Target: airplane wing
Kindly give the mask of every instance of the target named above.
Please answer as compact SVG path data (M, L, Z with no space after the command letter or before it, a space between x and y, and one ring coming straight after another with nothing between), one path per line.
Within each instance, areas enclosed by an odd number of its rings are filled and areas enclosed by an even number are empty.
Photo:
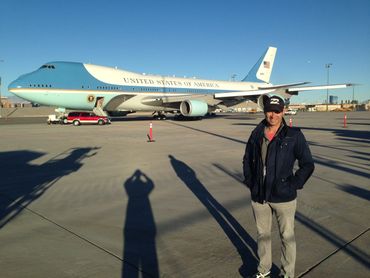
M293 83L276 85L274 86L267 84L264 86L258 87L258 90L242 91L230 92L220 93L216 93L214 97L218 99L227 98L240 97L257 96L273 92L278 89L284 89L293 86L308 84L310 82L299 82L297 83Z
M324 85L309 86L301 87L290 87L288 88L288 92L309 91L307 90L318 90L335 89L336 89L344 88L349 87L354 85L350 83L347 84L342 84Z
M272 86L260 87L259 86L258 90L244 91L229 92L221 93L216 93L214 96L219 99L226 98L240 97L257 96L270 93L278 93L292 95L297 95L301 91L318 90L335 89L339 89L349 87L354 85L350 83L346 84L320 85L312 86L296 86L301 85L309 84L309 82L300 82L298 83L284 84Z
M181 94L177 93L164 94L155 92L156 93L126 93L118 95L109 101L105 107L105 110L110 111L117 110L120 104L138 95L142 95L146 97L140 99L140 102L148 106L157 107L160 111L161 108L179 110L183 103L197 102L201 102L204 109L208 104L208 108L212 110L221 105L228 107L242 102L248 100L258 103L260 96L266 94L279 94L288 99L293 95L297 95L301 91L317 90L336 89L345 88L354 85L352 84L338 84L328 85L306 86L300 86L310 83L308 82L296 82L298 83L282 84L276 85L268 84L261 86L256 90L237 91L208 94L191 94L185 93Z
M282 84L271 86L262 86L258 88L260 89L277 89L289 87L308 84L311 82L297 82L295 83Z
M274 89L266 89L268 88L261 90L242 91L231 92L219 93L215 93L214 96L216 99L231 98L239 97L258 96L264 94L270 93L276 90Z
M116 96L108 102L104 109L108 111L115 111L121 103L125 102L126 101L134 96L133 94L121 94Z
M180 106L176 104L178 104L185 100L189 99L190 97L195 99L203 97L202 95L180 94L176 94L172 93L168 94L160 93L154 92L156 93L150 93L144 92L146 93L136 92L125 92L114 97L105 105L104 109L108 111L113 111L117 110L120 105L134 97L141 95L146 97L139 99L141 103L152 106L156 106L160 107L163 106L170 107L174 106L175 107Z

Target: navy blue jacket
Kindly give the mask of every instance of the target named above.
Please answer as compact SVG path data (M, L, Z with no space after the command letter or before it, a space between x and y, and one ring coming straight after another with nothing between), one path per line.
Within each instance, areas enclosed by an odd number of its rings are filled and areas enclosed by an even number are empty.
M247 144L243 161L244 182L251 191L251 197L253 201L261 203L265 201L278 203L291 201L295 199L297 195L297 189L301 189L305 183L314 171L314 164L310 150L303 134L299 128L292 128L287 126L283 119L283 126L279 133L272 139L268 146L266 160L266 176L263 178L263 164L261 156L261 146L263 141L264 131L267 122L264 119L252 132ZM298 160L298 170L293 173L293 168L296 160Z

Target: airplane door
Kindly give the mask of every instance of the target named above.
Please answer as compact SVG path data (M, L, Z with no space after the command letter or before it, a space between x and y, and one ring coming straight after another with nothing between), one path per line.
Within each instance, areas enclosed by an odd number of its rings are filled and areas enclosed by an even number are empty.
M96 99L95 106L93 107L101 108L103 107L104 99L104 97L97 97Z
M104 97L97 97L96 100L95 105L93 109L93 111L96 115L101 116L107 116L107 115L104 111L103 109Z

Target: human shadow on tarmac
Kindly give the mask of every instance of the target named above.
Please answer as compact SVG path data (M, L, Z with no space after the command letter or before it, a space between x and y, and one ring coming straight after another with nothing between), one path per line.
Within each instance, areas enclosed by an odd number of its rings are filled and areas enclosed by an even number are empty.
M337 136L338 136L338 140L352 141L354 142L365 143L369 143L370 141L370 131L359 130L355 130L340 128L326 128L314 127L296 126L299 128L303 130L307 130L324 131L331 132ZM235 123L232 125L250 126L254 127L258 125L254 123L248 123L242 122L244 123Z
M353 185L348 185L348 184L346 185L337 185L338 188L343 191L358 197L364 199L368 201L370 201L370 191Z
M193 169L183 162L170 155L169 156L171 164L177 175L207 209L228 237L238 252L242 260L243 264L239 270L240 273L243 277L247 277L256 272L258 262L255 254L256 254L257 247L256 243L240 224L231 214L228 210L227 210L211 195L203 184L198 179ZM279 269L274 263L272 270L273 273L278 273Z
M348 147L346 148L335 146L325 145L317 142L311 141L307 141L310 147L311 146L315 146L322 147L334 150L345 151L350 151L350 152L355 154L356 155L366 156L370 156L370 153L366 152L363 152L350 149ZM365 160L368 160L368 158L365 158Z
M295 219L303 225L322 237L324 239L333 244L337 249L337 251L341 250L352 258L366 267L370 269L370 263L368 257L366 246L364 247L364 251L354 245L350 244L346 240L341 238L335 233L331 231L322 225L319 224L301 213L297 211L296 214ZM370 229L368 228L363 234L367 233Z
M3 174L0 186L0 229L16 217L33 202L40 197L52 186L63 177L77 171L83 165L80 161L89 156L89 152L98 148L77 148L70 149L65 152L54 157L48 161L40 165L33 165L30 162L46 154L44 153L25 150L4 152L0 152L0 169Z
M299 126L300 129L305 130L326 131L334 133L334 134L340 138L337 139L341 140L352 141L362 143L369 143L370 141L370 131L359 130L343 129L344 128L339 129L331 128L327 128L309 127Z
M357 169L353 169L353 167L349 166L345 166L345 162L340 161L340 162L337 161L332 159L328 159L323 156L315 155L313 156L314 160L314 163L328 167L354 175L370 179L370 175L368 172L364 167L363 172L359 166Z
M349 245L346 240L341 238L337 235L324 226L319 224L313 220L309 218L302 213L297 211L295 216L296 220L309 229L315 233L319 235L324 239L331 243L338 248L337 251L341 250L360 263L369 268L370 268L370 263L365 259L368 257L366 253L360 249L353 245ZM366 200L370 200L370 191L351 185L337 185L337 187L346 192ZM221 165L217 164L213 164L214 166L223 171L231 177L232 177L239 182L242 182L241 175L242 177L242 173L233 173L224 169Z
M128 201L125 221L123 234L124 238L124 245L122 271L122 277L125 278L139 277L141 272L142 277L159 277L159 270L155 239L156 235L156 227L152 209L150 204L149 195L154 188L154 183L148 176L139 170L136 170L132 176L124 182L124 187L128 196Z
M188 126L173 122L168 122L174 125L180 126L191 130L207 134L224 139L232 141L243 144L246 144L246 141L245 141L230 137L224 135L211 132L210 132L200 129Z

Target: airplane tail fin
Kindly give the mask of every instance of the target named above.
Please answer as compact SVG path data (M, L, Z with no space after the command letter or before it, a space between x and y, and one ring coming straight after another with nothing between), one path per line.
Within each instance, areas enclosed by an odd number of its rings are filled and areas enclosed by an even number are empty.
M277 49L277 48L273 47L269 47L250 71L246 77L241 81L246 82L259 82L263 81L264 82L269 83L270 78L274 62Z

